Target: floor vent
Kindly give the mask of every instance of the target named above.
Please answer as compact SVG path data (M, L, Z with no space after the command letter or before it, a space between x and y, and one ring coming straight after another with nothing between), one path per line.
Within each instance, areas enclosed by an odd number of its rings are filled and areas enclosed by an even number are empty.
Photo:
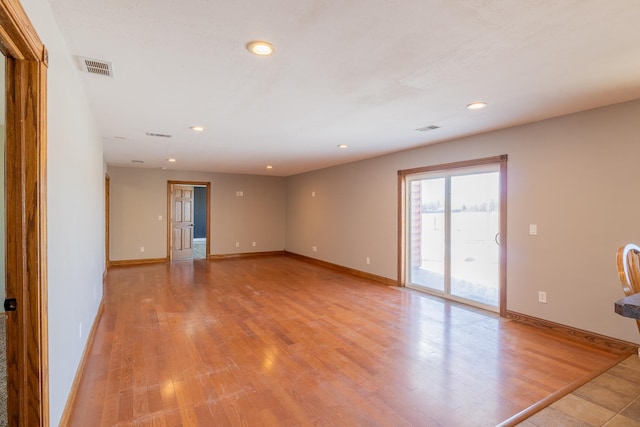
M425 126L420 128L414 129L417 131L424 132L433 130L441 128L439 127L441 126L432 125L428 125L430 126Z
M82 57L78 57L82 70L90 74L96 74L108 77L113 77L113 71L112 64L109 62L90 58Z

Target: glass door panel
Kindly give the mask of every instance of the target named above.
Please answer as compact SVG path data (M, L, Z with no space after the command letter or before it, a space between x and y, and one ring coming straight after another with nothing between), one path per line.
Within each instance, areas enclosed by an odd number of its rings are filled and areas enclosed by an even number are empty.
M408 177L406 198L407 286L416 288L491 310L498 310L500 287L500 169L500 165L484 165L464 169L429 172Z
M411 214L409 231L410 235L411 284L441 292L445 292L445 242L446 238L445 229L445 177L415 180L410 182Z
M499 274L499 172L491 172L457 176L451 176L451 264L450 293L455 296L493 306L498 306Z

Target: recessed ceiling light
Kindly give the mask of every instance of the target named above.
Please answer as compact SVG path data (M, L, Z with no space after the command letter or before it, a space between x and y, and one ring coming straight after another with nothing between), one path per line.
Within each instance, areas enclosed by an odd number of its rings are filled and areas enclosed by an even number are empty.
M176 159L174 158L168 158L167 160L170 162L176 162Z
M467 108L472 110L485 108L487 105L487 103L485 102L480 101L478 102L473 102L467 105Z
M275 50L272 44L268 42L264 41L253 41L248 43L246 47L252 53L261 56L267 56L273 54Z
M267 165L266 168L269 169L273 169L273 166L271 165Z
M336 147L343 149L348 148L348 145L344 144L341 144Z
M206 129L205 128L201 126L197 126L197 125L195 126L191 126L190 129L192 129L194 131L198 132L202 132Z

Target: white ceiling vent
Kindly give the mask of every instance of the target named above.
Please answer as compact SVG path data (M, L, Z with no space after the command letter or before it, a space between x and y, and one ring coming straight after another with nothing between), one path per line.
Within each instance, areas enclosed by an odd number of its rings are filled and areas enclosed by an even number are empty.
M81 67L82 71L92 74L96 74L109 77L113 77L113 70L111 62L106 61L83 57L78 57Z
M414 129L417 131L424 132L438 129L441 127L434 125L429 125L420 128Z
M156 137L167 138L171 138L172 136L173 135L159 133L147 132L146 133L147 136Z

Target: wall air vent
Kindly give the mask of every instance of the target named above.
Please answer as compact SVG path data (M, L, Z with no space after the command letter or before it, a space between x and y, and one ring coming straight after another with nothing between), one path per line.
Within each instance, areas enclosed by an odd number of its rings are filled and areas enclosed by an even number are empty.
M83 57L78 57L82 71L86 72L90 74L96 74L108 77L113 77L113 71L112 64L106 61Z
M132 163L142 164L145 162L142 160L131 160Z
M173 136L171 135L159 133L147 132L146 133L147 136L156 137L166 138L170 138Z
M415 129L416 131L423 132L434 130L440 128L440 126L432 125L428 125L430 126L426 126L419 128Z

